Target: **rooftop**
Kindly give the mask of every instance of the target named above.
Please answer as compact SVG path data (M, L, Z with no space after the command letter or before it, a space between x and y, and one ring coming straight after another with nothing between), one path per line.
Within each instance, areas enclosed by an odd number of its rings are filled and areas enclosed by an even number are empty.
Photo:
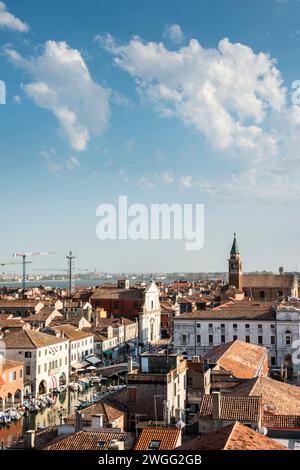
M132 449L134 442L134 435L131 433L119 432L81 431L65 437L56 439L52 444L46 446L43 450L70 450L74 451L93 450L97 451L104 450L108 450L112 441L124 441L125 450L129 450Z
M227 320L250 320L271 321L275 321L276 317L275 307L273 302L261 302L245 300L241 301L236 301L232 300L210 310L199 310L182 314L174 318L174 321L187 320L187 319L204 320L218 320L222 319Z
M288 450L288 449L275 441L257 432L238 422L235 422L215 431L208 433L203 437L200 436L185 443L177 449L188 450Z
M267 348L237 340L216 347L207 353L202 359L214 364L218 364L223 369L230 372L234 377L248 379L255 377L260 369L263 361L267 354Z
M58 344L65 340L58 338L54 336L32 330L21 330L4 336L3 340L7 349L35 349L47 346Z
M181 435L181 430L176 428L160 428L144 428L141 433L135 445L134 450L172 450L179 446L178 445Z

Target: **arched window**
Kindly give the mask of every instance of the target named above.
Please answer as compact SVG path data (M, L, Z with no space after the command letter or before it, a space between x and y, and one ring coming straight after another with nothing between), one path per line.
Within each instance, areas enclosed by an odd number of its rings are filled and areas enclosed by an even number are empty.
M292 341L292 335L290 330L286 330L285 333L285 344L287 345L291 345Z

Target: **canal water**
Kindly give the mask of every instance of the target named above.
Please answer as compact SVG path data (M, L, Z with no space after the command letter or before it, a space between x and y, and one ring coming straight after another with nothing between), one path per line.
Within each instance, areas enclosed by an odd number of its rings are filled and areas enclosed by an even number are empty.
M101 385L88 388L88 389L81 392L75 392L68 390L54 397L55 401L53 405L38 413L31 413L17 421L5 426L0 426L0 447L5 448L12 446L27 430L40 429L51 426L62 424L64 418L74 413L81 400L92 400L93 394L102 392L107 388Z

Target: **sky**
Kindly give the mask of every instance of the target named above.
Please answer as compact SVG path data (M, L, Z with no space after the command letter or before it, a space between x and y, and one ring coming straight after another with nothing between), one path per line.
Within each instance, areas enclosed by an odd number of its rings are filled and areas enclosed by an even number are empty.
M12 253L26 251L55 251L55 255L36 258L28 270L65 267L65 254L72 248L79 268L115 272L164 272L225 271L233 236L236 231L245 270L276 270L282 265L287 270L300 270L299 247L300 108L296 81L300 79L300 0L256 0L245 2L230 0L166 0L161 2L78 0L56 0L41 2L34 0L0 0L0 79L6 83L6 105L0 105L0 186L1 208L0 260L12 260ZM105 203L117 206L119 195L126 195L130 204L204 204L204 244L201 250L187 251L184 240L99 240L96 235L98 205Z

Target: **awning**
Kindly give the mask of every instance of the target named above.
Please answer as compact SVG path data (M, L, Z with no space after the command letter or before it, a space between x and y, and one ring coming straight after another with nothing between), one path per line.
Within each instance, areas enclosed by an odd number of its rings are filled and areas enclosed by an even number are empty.
M90 364L94 365L95 366L100 363L101 363L101 359L100 359L95 356L89 356L91 357L86 357L85 360L86 361Z
M73 369L79 369L84 368L90 365L89 362L83 361L81 362L79 362L73 365L72 366Z
M111 350L107 350L102 353L106 356L108 356L113 355L113 351Z

